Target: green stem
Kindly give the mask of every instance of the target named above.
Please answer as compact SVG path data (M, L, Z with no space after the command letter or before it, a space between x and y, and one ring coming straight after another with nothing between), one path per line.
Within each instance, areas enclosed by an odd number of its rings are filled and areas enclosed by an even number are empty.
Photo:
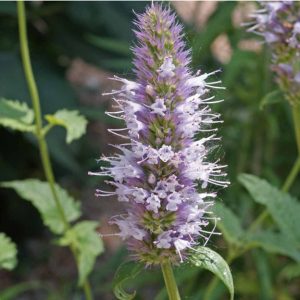
M299 156L295 162L291 170L282 187L281 190L285 192L289 192L288 191L292 185L296 178L300 170L300 153Z
M298 151L299 157L300 155L300 104L298 103L294 105L292 109L295 132L296 139Z
M62 207L55 189L55 182L48 151L47 145L43 135L42 124L42 118L41 113L39 96L32 69L28 45L26 23L25 6L23 1L19 1L17 2L19 21L19 28L21 48L21 53L24 71L32 101L35 117L35 122L36 134L38 141L40 152L43 168L57 207L65 226L65 230L69 229L69 225L66 218Z
M18 19L22 61L26 79L32 102L35 117L35 121L36 135L38 142L44 173L47 180L57 208L59 213L60 217L64 224L64 230L66 231L71 228L69 224L58 196L55 187L55 180L48 149L43 130L42 123L42 116L41 112L39 96L37 87L32 68L29 52L28 42L27 35L26 18L25 7L23 0L17 1ZM87 300L92 300L92 296L90 286L87 280L83 286ZM77 264L78 261L78 255L76 250L74 246L71 246L71 249L75 258Z
M170 262L165 262L161 264L161 267L165 283L167 291L169 298L169 300L180 300L180 297L176 282L174 276L172 268Z

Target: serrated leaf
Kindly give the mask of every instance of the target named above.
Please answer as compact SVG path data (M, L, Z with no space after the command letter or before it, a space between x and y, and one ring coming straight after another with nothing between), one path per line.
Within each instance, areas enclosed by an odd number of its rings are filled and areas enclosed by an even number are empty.
M242 227L239 220L235 214L228 208L224 205L222 203L216 202L214 205L213 210L215 214L215 215L221 219L217 224L218 227L222 232L225 238L229 243L237 245L241 245L240 246L244 244L245 232Z
M34 119L34 114L33 110L28 107L26 103L13 100L1 99L0 100L0 125L11 129L16 130L27 132L33 132L36 127L32 124Z
M4 269L11 270L16 266L17 262L17 250L16 245L12 242L10 238L3 233L0 233L0 269L2 268Z
M114 294L118 300L131 300L135 298L136 293L135 291L131 294L125 291L123 286L125 282L131 279L133 279L140 273L144 266L135 262L126 262L122 264L121 264L117 270L115 274L115 276L113 280L113 288Z
M74 140L79 138L83 135L84 135L86 131L87 121L84 116L80 115L78 111L76 110L70 111L65 109L57 111L54 115L46 115L45 117L46 119L50 124L57 125L65 127L67 134L66 139L67 143L71 143Z
M219 254L212 250L206 247L200 246L195 248L191 255L189 261L194 265L206 269L210 271L218 277L225 285L228 289L233 300L234 296L234 287L232 275L229 267L227 263Z
M258 247L263 249L270 253L274 253L283 255L288 256L297 261L299 261L300 257L300 252L297 248L297 244L292 240L289 239L284 235L280 233L269 231L264 231L256 233L247 233L241 226L240 222L235 214L229 209L220 203L215 203L214 208L215 215L221 218L217 225L222 232L226 240L231 243L244 248L254 248Z
M286 236L286 237L299 243L300 241L300 231L298 230L300 211L300 204L296 199L292 197L288 194L279 190L271 185L265 180L263 180L253 175L245 174L241 174L238 179L248 191L251 195L255 201L266 206L268 211L271 215L278 226L281 230Z
M280 102L284 100L284 96L280 90L275 90L265 95L261 101L259 105L259 107L262 111L266 106Z
M64 232L64 223L61 217L60 213L52 196L51 190L47 182L43 182L37 179L25 179L27 180L4 182L0 183L0 187L10 188L14 189L18 194L22 198L28 201L37 208L40 214L45 225L48 226L51 231L57 234L60 234ZM79 202L75 201L66 191L56 184L55 188L66 218L70 222L78 219L81 213L80 210L80 206Z
M98 255L102 253L104 249L102 241L99 235L95 230L99 223L92 221L83 221L78 223L68 231L66 233L64 237L59 240L59 244L64 246L73 245L78 252L78 260L79 282L80 287L92 270L96 259Z
M259 247L270 253L274 253L284 255L289 257L293 259L298 262L300 261L300 252L297 245L295 241L288 239L284 234L270 231L263 231L261 232L255 233L247 235L247 243L245 246L250 248L255 247Z

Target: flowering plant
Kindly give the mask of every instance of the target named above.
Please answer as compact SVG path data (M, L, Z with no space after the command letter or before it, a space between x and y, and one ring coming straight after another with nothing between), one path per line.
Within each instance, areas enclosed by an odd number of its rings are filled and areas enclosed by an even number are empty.
M214 142L219 140L215 133L217 129L212 126L220 122L220 115L212 112L209 105L222 101L208 95L211 89L222 89L219 81L208 80L210 76L218 72L193 74L189 67L191 53L185 49L182 28L176 21L175 15L160 5L152 4L145 13L137 16L135 33L138 41L133 50L136 81L132 81L116 76L112 79L122 83L122 88L105 94L112 95L118 110L106 113L115 118L125 120L126 127L119 129L109 129L109 132L127 140L125 144L113 145L119 152L115 156L103 157L102 160L109 162L110 166L101 168L101 172L89 173L95 175L113 177L107 183L114 187L114 191L97 190L96 195L102 197L116 195L119 201L127 204L127 213L112 218L111 222L119 227L119 236L126 241L135 259L148 265L184 262L188 257L189 250L194 250L200 241L204 247L215 230L217 218L212 215L210 209L217 194L208 185L226 187L229 182L225 180L224 165L219 164L219 160L212 161L208 158ZM214 224L212 230L207 226L212 219ZM201 138L197 139L199 133Z
M280 1L276 2L261 2L261 8L252 14L254 21L249 23L250 26L249 31L257 34L263 37L263 38L270 48L272 56L272 69L276 75L276 79L280 87L284 92L291 104L298 103L300 98L300 67L299 63L300 49L300 21L299 17L300 13L300 3L297 1Z

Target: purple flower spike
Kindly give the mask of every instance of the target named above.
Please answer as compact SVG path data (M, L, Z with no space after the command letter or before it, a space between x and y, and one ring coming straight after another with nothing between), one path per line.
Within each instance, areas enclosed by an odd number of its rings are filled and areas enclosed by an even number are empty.
M251 15L256 21L249 23L250 27L248 31L253 32L263 37L265 41L271 49L272 55L272 69L276 75L276 80L291 104L294 105L300 102L300 91L299 78L300 66L299 62L300 56L300 2L296 1L261 2L261 8Z
M114 179L108 182L115 188L114 192L98 190L97 196L106 196L117 195L119 201L127 204L127 213L113 218L111 222L119 227L119 236L127 241L129 249L133 251L135 258L149 265L161 263L168 260L174 263L183 262L189 251L199 243L205 245L214 232L216 225L216 218L210 214L210 209L216 196L215 192L208 192L208 185L227 186L228 182L224 180L224 166L215 161L208 161L208 155L214 142L218 140L211 125L221 122L218 115L212 112L209 105L221 101L207 95L211 88L222 89L219 85L220 81L209 81L209 77L216 72L193 75L188 66L190 62L190 52L185 49L182 28L176 21L175 16L171 11L157 4L152 4L145 13L137 16L136 27L137 44L133 49L135 56L134 62L136 78L136 82L117 77L112 78L123 83L123 88L111 92L119 108L117 112L108 112L110 116L124 119L126 126L122 129L111 129L110 132L127 139L126 143L115 147L120 151L115 156L103 159L110 162L110 167L103 167L99 173L93 175L109 176ZM199 140L194 139L196 133L200 133L204 136ZM212 228L207 226L212 219Z

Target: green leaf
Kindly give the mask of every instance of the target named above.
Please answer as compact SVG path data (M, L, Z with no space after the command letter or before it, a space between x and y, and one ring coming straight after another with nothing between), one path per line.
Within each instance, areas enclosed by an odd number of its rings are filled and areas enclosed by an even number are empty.
M25 179L27 180L4 182L0 183L0 186L7 188L13 188L17 192L19 196L28 201L37 208L40 213L44 223L53 233L60 234L64 232L64 223L61 217L60 213L52 196L52 193L48 183L35 179ZM69 222L73 221L79 218L80 214L80 206L79 202L75 201L66 191L56 184L55 187L58 197L66 218Z
M130 50L130 44L124 41L120 41L116 39L109 38L97 36L90 34L89 33L86 37L87 41L88 41L95 46L100 48L101 49L106 50L110 52L114 52L114 53L123 55L127 56L131 56L133 54Z
M280 273L279 277L285 279L290 280L294 279L298 277L300 277L300 265L299 263L297 264L290 264L284 267L282 271Z
M66 139L67 143L71 143L74 140L79 138L83 135L84 135L86 131L87 121L84 116L80 115L78 111L76 110L70 111L65 109L57 111L54 115L45 115L46 120L51 124L54 125L64 126L67 132L67 136Z
M124 262L124 263L120 265L116 272L115 276L113 280L113 288L114 294L118 300L131 300L135 298L136 292L131 293L131 294L125 291L123 287L124 283L129 280L134 278L140 273L143 268L143 265L135 262Z
M96 259L98 255L102 253L104 249L102 241L99 235L95 230L99 223L92 221L82 221L74 226L68 231L66 232L64 237L59 240L59 244L63 246L73 245L78 252L79 283L80 287L82 285L92 270Z
M33 132L35 128L33 124L34 116L33 110L28 107L26 103L22 103L22 102L4 99L2 98L0 101L0 125L11 129L16 130L27 132Z
M270 253L274 253L279 254L290 257L298 262L300 261L300 251L297 249L298 247L295 241L288 239L284 234L270 231L263 231L258 233L248 234L247 237L247 242L245 246L250 248L255 247L259 247Z
M228 208L220 202L216 202L214 205L213 210L216 216L221 218L221 219L217 224L218 227L222 232L225 238L229 243L234 244L239 246L243 246L244 243L245 233L242 227L241 226L240 222L236 215Z
M12 242L10 238L3 233L0 233L0 268L11 270L16 266L17 262L17 250L16 245Z
M190 262L194 265L208 270L215 274L225 285L228 289L230 293L232 300L234 296L234 287L232 275L229 267L225 260L216 252L206 247L201 246L196 248L195 249L195 253L194 251L190 258Z
M43 283L35 281L31 281L29 282L23 282L9 287L1 291L0 292L0 299L3 300L11 300L20 299L23 297L20 297L21 294L26 292L32 290L42 289L47 290L45 283Z
M272 104L280 102L284 100L284 96L280 90L275 90L265 95L261 101L259 107L262 110L267 106Z
M269 231L264 231L256 233L247 233L241 226L240 222L235 214L229 209L219 202L214 205L214 214L222 219L217 223L218 227L222 232L226 240L230 243L238 246L242 248L254 248L258 247L263 249L270 253L274 253L283 255L288 256L297 261L299 261L300 257L300 253L297 249L297 244L292 240L288 238L284 235L280 233Z
M299 243L300 241L300 232L298 228L300 212L300 204L296 199L292 197L288 194L279 190L271 185L265 180L263 180L255 176L246 174L241 174L238 179L245 187L249 192L255 201L266 206L269 212L278 226L281 230L286 236L286 237Z

